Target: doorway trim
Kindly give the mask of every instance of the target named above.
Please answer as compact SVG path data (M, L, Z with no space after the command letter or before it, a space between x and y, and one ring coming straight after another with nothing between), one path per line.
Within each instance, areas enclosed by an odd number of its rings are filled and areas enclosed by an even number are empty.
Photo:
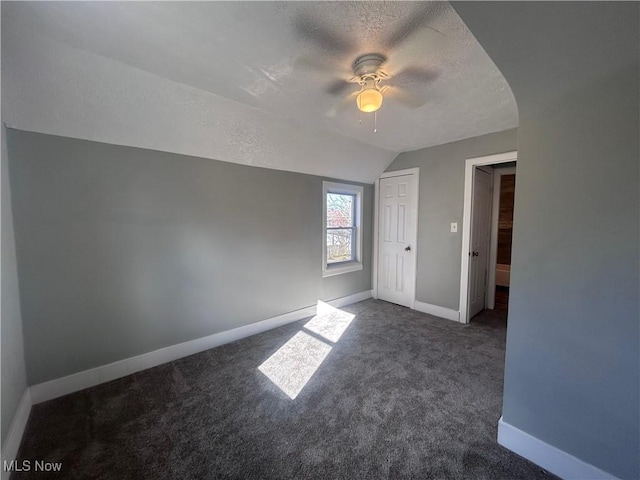
M385 172L375 181L374 204L373 233L373 251L372 274L372 297L378 300L378 259L379 247L378 243L379 233L379 206L380 184L380 179L408 175L415 175L416 181L416 194L414 198L415 226L413 238L409 239L414 247L414 268L413 291L414 293L410 308L415 309L417 290L417 262L418 250L417 246L418 228L419 193L420 189L419 167L412 168Z
M487 288L486 305L488 309L494 309L495 305L496 277L497 254L499 225L499 217L500 195L502 176L507 175L516 174L516 167L494 168L493 187L493 197L492 210L489 259L488 280L488 284L491 288Z
M517 151L511 151L503 153L485 156L470 158L466 160L465 169L464 199L463 210L462 239L461 262L460 293L460 299L459 301L460 309L459 322L465 324L469 323L468 295L469 289L469 260L471 233L471 210L473 194L473 178L474 168L480 166L492 165L517 161Z

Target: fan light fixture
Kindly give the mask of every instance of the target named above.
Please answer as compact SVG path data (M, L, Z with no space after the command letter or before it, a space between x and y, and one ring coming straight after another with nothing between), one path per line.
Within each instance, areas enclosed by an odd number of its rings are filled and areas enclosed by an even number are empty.
M380 81L387 76L380 70L380 66L385 62L386 58L378 54L367 54L359 57L354 63L353 68L355 76L352 80L360 84L362 88L356 99L356 103L359 110L366 113L376 112L381 106L383 102L383 96L379 87Z
M350 81L360 84L361 89L356 98L356 105L359 110L366 113L374 113L374 127L373 132L377 133L377 111L382 106L383 100L383 94L380 88L380 82L389 77L379 68L387 60L384 56L377 54L366 54L357 58L353 65L353 70L355 75Z
M383 96L381 92L374 87L370 88L363 89L361 93L357 97L356 101L357 103L357 107L363 112L369 113L377 111L381 106L383 102Z

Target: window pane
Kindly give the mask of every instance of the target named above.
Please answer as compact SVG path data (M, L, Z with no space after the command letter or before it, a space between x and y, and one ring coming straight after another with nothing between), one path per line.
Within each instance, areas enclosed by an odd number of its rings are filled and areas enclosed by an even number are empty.
M354 195L329 193L327 195L327 227L350 227L354 226Z
M353 255L353 243L354 229L337 229L327 231L327 264L354 260Z

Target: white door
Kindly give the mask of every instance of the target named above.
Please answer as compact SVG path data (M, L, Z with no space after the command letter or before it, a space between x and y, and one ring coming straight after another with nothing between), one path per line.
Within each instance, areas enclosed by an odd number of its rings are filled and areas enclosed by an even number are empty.
M416 175L410 174L380 179L378 235L378 269L377 290L379 299L409 307L414 309L415 295L415 272L416 248L415 244L417 221L417 182Z
M487 274L489 246L492 192L492 175L478 168L474 168L473 195L471 214L471 247L469 269L469 318L473 317L485 308L485 304L487 281Z

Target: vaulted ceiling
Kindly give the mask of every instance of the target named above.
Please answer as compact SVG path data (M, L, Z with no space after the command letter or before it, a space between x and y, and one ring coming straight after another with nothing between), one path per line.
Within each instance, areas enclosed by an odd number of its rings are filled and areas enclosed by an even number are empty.
M374 181L398 153L506 129L517 126L517 110L511 91L501 74L448 2L6 2L2 3L2 61L3 119L10 127L77 138L154 149L226 161L368 182ZM344 81L353 75L352 63L359 55L376 52L389 58L384 67L392 76L384 103L377 115L378 132L373 132L373 114L359 114L352 95L359 87Z

